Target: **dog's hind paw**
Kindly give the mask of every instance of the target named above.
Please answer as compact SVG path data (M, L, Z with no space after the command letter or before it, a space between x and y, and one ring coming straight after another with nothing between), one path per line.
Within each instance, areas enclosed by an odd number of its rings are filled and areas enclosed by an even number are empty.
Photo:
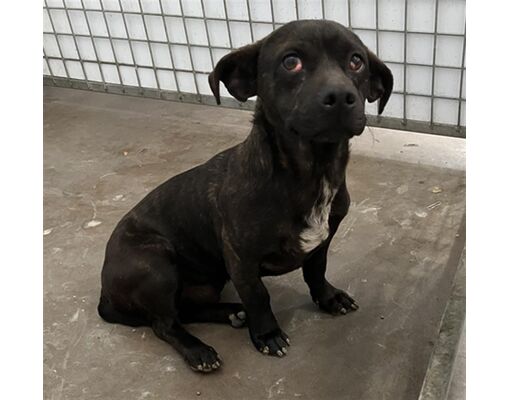
M234 313L229 315L229 317L232 327L237 328L241 328L245 326L246 322L246 315L245 311L240 311L236 313Z
M221 360L216 352L213 348L209 346L204 345L196 348L186 350L185 358L192 370L196 372L208 373L218 369L221 365Z

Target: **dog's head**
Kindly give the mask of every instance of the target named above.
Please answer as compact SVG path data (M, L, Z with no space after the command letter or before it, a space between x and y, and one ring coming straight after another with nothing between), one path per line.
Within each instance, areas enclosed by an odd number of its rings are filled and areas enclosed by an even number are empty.
M326 142L335 142L361 134L366 124L365 100L372 102L379 100L378 113L381 114L390 96L393 85L393 77L389 68L369 50L356 35L340 24L330 21L302 20L288 23L256 43L242 47L224 56L209 76L209 84L218 104L220 104L219 81L223 82L231 95L243 102L255 94L260 98L264 113L269 122L279 130L315 141Z

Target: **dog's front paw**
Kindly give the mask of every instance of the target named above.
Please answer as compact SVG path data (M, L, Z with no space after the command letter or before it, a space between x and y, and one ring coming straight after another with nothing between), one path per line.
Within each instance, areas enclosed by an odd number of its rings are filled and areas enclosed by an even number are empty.
M262 353L266 355L272 355L282 357L287 353L287 347L290 346L290 341L287 335L280 329L277 329L269 333L260 335L251 334L251 338L253 343L258 350Z
M359 307L356 303L354 299L345 292L345 291L331 287L330 290L314 299L321 309L333 315L346 314L352 311L356 311Z

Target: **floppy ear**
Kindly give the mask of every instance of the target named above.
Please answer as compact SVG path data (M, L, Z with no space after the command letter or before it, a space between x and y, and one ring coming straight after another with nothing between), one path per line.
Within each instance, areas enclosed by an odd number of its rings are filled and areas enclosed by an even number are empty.
M387 103L392 91L393 85L393 76L390 70L377 56L367 49L370 73L369 92L367 99L369 102L373 102L379 99L378 110L379 115L383 112L384 108Z
M249 98L257 94L257 67L259 51L261 46L261 41L242 47L224 56L217 64L213 71L210 73L208 78L210 87L216 99L217 104L220 104L219 82L222 81L225 85L229 93L238 100L244 102Z

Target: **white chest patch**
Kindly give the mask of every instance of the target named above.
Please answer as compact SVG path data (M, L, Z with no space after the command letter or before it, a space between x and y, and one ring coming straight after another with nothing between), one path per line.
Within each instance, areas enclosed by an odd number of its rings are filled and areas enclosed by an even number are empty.
M300 234L300 245L302 250L307 253L314 249L328 238L329 234L329 226L328 221L331 209L331 205L338 189L332 187L330 184L324 177L321 182L321 190L312 208L309 213L305 218L307 226Z

